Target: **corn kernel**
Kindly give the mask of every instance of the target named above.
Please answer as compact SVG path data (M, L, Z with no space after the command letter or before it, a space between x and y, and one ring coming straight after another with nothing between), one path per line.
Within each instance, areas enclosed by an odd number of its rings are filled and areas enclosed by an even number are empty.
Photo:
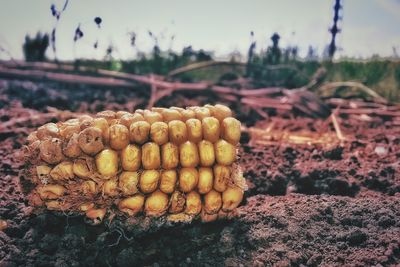
M172 169L177 167L179 163L179 150L178 146L170 142L163 145L161 150L162 162L162 167L165 169Z
M186 204L185 213L192 215L196 215L200 213L202 206L202 204L200 194L195 191L192 191L186 195Z
M201 141L203 136L202 129L202 125L200 120L196 119L188 119L186 122L187 131L188 135L188 140L192 142L197 143Z
M50 177L54 180L69 180L73 178L74 178L73 165L73 163L69 161L64 161L60 163L53 168L50 173Z
M214 190L209 191L204 197L204 210L209 214L214 214L218 212L222 205L222 200L221 193L218 192Z
M178 145L186 141L187 141L187 128L185 123L181 121L177 120L173 120L168 123L169 133L169 140L173 143Z
M164 109L161 114L162 114L163 120L168 123L169 122L175 120L180 120L180 122L183 118L180 112L176 110L172 109Z
M203 137L204 139L213 143L217 141L220 137L220 124L218 120L216 118L212 117L207 117L202 120Z
M209 192L213 187L213 172L211 168L207 167L203 167L199 168L199 178L198 185L197 187L200 194L205 194Z
M228 182L230 179L231 171L230 167L218 164L214 166L214 189L219 192L222 192L226 190Z
M129 130L130 136L130 141L138 144L142 144L146 142L148 140L150 131L150 127L151 127L149 123L145 121L139 121L132 123Z
M163 192L169 194L173 192L175 190L175 186L177 181L177 174L176 170L165 170L161 172L160 189Z
M215 150L216 161L220 164L225 165L231 165L236 159L236 147L231 144L228 142L222 139L220 139L214 144Z
M101 151L104 147L102 139L102 131L97 128L93 127L89 127L80 132L78 139L78 142L80 147L83 152L89 155L93 155Z
M117 174L118 170L118 155L116 151L109 149L105 149L100 152L96 157L96 166L99 173L106 179Z
M169 212L174 214L182 212L184 209L185 204L186 200L182 192L178 191L174 191L171 196L169 211Z
M160 145L162 145L168 142L168 134L169 136L168 129L168 124L167 124L164 122L156 122L151 125L151 126L150 132L151 140L157 144Z
M137 193L138 191L139 177L139 173L135 171L124 171L126 172L122 172L119 176L119 182L118 186L120 190L124 196L129 196Z
M241 188L234 186L229 186L222 194L222 199L223 203L222 210L227 211L231 211L238 207L241 202L243 198L243 191Z
M181 190L186 193L191 191L197 186L198 180L198 172L196 168L182 168L179 172L179 185Z
M161 163L160 154L160 148L157 144L152 142L148 142L142 146L142 164L145 170L153 169L157 169L160 168Z
M141 192L145 193L149 193L154 192L157 188L159 183L160 177L160 172L156 170L144 170L141 175L140 178L139 184Z
M168 202L169 204L168 195L160 191L155 191L148 197L147 198L145 202L145 209L146 215L151 216L160 216L164 213L165 213L168 208Z
M120 201L118 205L119 210L126 213L130 216L134 216L141 211L142 211L145 199L143 195L137 194L136 195L126 198Z
M227 117L222 121L221 130L221 135L223 139L234 145L235 145L240 141L241 133L241 126L240 122L236 119L231 117Z
M200 162L201 166L208 167L213 165L215 161L215 155L214 146L211 142L206 140L203 140L198 143L199 154Z
M136 145L130 144L125 147L121 152L120 157L121 155L121 165L124 170L129 171L136 171L140 168L141 164L142 156L140 147Z
M192 142L188 141L180 145L180 152L179 156L181 165L183 167L195 167L198 165L199 161L199 155L197 145Z

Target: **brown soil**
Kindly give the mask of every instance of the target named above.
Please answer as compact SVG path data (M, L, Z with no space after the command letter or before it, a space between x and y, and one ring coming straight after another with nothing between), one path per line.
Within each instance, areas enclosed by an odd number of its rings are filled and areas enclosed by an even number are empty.
M0 132L0 219L5 220L9 226L0 233L0 266L167 266L262 266L266 265L287 266L396 266L400 261L400 127L388 120L380 119L369 122L362 122L349 118L343 118L342 129L349 140L342 145L295 145L278 141L269 145L250 145L249 134L243 134L240 160L249 184L249 189L236 217L211 223L172 224L159 219L140 218L115 219L110 223L94 226L86 223L84 217L46 212L37 215L28 204L19 182L25 178L20 175L23 165L20 150L28 133L45 122L62 118L65 114L51 118L39 117L49 111L48 106L76 112L94 112L106 109L127 109L144 108L148 95L126 89L74 88L58 84L0 80L0 120L4 124L19 118L19 121ZM166 106L185 106L217 101L219 96L200 94L182 94L169 97L156 104ZM300 117L292 118L274 117L284 127L299 127L313 131L325 122ZM235 110L239 118L249 126L256 123L257 117L237 106Z

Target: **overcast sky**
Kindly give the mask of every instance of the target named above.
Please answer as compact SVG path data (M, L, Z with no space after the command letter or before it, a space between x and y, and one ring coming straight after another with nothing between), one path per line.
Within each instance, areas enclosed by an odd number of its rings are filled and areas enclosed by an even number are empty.
M196 49L202 48L213 52L220 58L226 57L231 52L236 50L245 55L250 44L250 31L254 31L258 51L270 45L270 37L274 31L281 35L281 46L299 45L300 55L305 55L309 45L315 46L320 54L331 39L328 30L332 23L334 0L328 0L248 0L204 0L200 1L184 0L111 0L70 0L67 8L60 18L57 30L57 55L59 59L90 58L104 58L106 48L111 44L115 47L115 57L125 59L133 58L137 51L130 46L130 32L134 31L137 35L137 49L144 52L149 51L153 43L147 33L149 29L159 37L162 50L170 48L179 51L185 46L191 45ZM400 0L344 0L343 20L339 23L343 31L338 35L337 42L342 49L337 56L367 57L376 54L383 56L393 56L393 46L400 52ZM16 59L22 59L22 44L27 33L34 35L37 31L51 32L56 20L51 14L50 7L54 3L58 10L62 8L65 0L0 0L0 46L6 50ZM76 27L80 24L84 34L83 38L74 44L73 38ZM98 15L103 21L99 30L93 20ZM6 53L0 51L0 60L9 58ZM54 58L52 51L48 49L48 58ZM98 49L94 49L93 44L98 40ZM174 41L170 41L172 35L176 35Z

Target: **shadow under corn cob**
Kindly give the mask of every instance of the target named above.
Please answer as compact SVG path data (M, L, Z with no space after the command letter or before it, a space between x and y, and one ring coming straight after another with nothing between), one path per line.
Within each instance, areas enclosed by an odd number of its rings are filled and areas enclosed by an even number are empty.
M84 115L76 119L71 119L64 122L45 124L29 135L28 140L29 178L35 187L30 194L30 204L53 210L84 212L90 218L100 223L109 211L134 216L142 211L147 216L156 216L167 215L168 219L178 221L201 217L203 221L212 221L235 210L242 200L246 184L236 161L237 146L240 139L240 122L232 117L231 109L222 105L206 105L202 107L189 107L185 109L176 107L166 108L154 108L150 110L137 110L133 113L122 111L102 111L93 116Z

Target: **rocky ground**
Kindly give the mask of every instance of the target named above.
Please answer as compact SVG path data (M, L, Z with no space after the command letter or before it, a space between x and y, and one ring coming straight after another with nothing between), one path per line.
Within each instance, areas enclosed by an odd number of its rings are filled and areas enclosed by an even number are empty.
M54 112L50 107L77 112L94 112L105 109L133 109L145 106L147 96L128 89L74 88L57 84L0 80L0 120L4 126L0 132L0 219L8 224L0 233L0 266L177 266L343 266L396 266L400 262L400 127L393 122L384 119L362 122L343 118L342 129L348 140L341 145L296 145L280 142L276 142L269 145L255 145L248 134L243 134L240 160L249 184L249 189L236 217L211 223L172 224L159 219L142 218L125 220L121 218L96 226L89 225L82 217L48 212L37 214L29 206L20 186L23 164L20 151L29 132L45 122L60 119L71 114L42 115ZM173 105L182 106L216 101L217 96L191 95L180 95L167 98L158 104L168 106ZM275 118L283 125L298 124L305 128L317 125L322 122L299 117L298 118ZM255 124L254 116L235 106L236 113L247 126Z

